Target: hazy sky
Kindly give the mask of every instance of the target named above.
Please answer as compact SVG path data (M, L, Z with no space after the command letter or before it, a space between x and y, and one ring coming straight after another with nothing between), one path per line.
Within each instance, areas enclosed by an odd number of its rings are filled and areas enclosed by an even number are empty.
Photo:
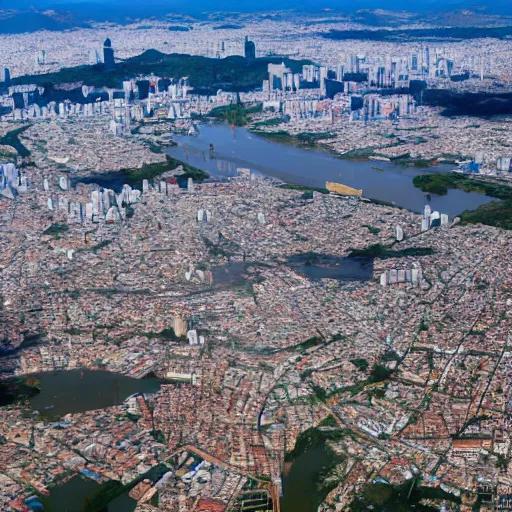
M512 12L512 0L416 0L412 2L405 0L265 0L134 0L0 0L0 7L16 8L32 6L38 8L58 7L63 8L79 8L88 5L95 4L99 10L105 11L111 9L118 11L164 11L195 12L217 10L252 11L271 9L312 9L331 8L349 11L365 8L401 9L421 11L426 10L435 10L451 8L468 8L483 7L492 12Z

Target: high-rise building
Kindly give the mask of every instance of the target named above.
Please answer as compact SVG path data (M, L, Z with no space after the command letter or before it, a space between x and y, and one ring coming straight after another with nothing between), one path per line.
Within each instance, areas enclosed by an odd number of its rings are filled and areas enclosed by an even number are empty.
M100 58L99 51L95 49L91 49L89 53L89 64L92 65L96 65L100 63L101 62Z
M8 68L3 68L5 69L0 69L0 83L2 83L9 84L10 80L10 72Z
M269 79L270 90L282 90L284 87L284 79L283 81L285 75L291 73L291 69L286 67L284 63L280 64L275 64L271 63L268 65Z
M335 80L326 79L324 80L325 96L328 98L333 99L336 94L341 93L344 91L344 82Z
M40 66L44 66L46 63L46 50L41 50L37 52L35 56L35 61L36 65Z
M244 47L245 57L248 60L254 60L256 57L256 48L255 43L249 40L248 36L246 36L245 39L245 43Z
M111 69L115 66L114 49L113 51L111 40L107 38L104 43L103 53L104 59L104 64L105 68L110 69Z

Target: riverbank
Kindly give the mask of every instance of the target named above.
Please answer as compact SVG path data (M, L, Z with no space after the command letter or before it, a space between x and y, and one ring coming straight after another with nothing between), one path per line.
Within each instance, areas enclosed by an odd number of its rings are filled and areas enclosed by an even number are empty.
M286 130L270 131L259 130L254 128L250 128L249 131L259 136L273 140L282 144L286 144L298 147L315 147L337 154L327 147L321 144L322 139L323 140L331 139L336 137L335 135L328 132L314 133L316 132L303 132L296 134L292 134Z
M85 512L96 512L100 511L117 512L132 512L137 506L137 501L129 496L129 492L138 484L144 480L149 479L152 485L162 478L171 468L165 464L161 462L145 473L138 476L127 484L123 484L118 480L107 480L101 484L96 481L79 474L70 475L61 483L51 488L49 497L36 492L46 512L59 512L63 505L70 507L66 510L81 510ZM154 499L152 503L156 504L158 500Z
M166 155L166 162L145 164L139 168L127 168L108 173L95 174L84 177L79 177L72 179L73 183L96 184L103 187L120 190L125 183L135 188L142 189L143 180L151 181L156 178L166 173L174 171L181 166L184 172L175 175L178 182L181 187L185 187L189 178L196 182L202 182L210 177L209 173L189 164L186 162Z
M26 377L22 377L7 379L9 380L0 381L0 406L4 406L27 401L39 394L41 390L41 384L39 379L34 376L28 376Z
M449 190L462 190L467 193L474 192L498 199L500 201L494 201L471 210L464 210L459 216L462 223L475 224L479 223L504 229L512 230L512 187L503 184L493 183L476 178L454 173L449 174L423 175L415 177L413 181L414 186L429 194L434 194L438 196L443 196L447 195Z
M432 158L414 157L408 152L392 158L378 151L407 145L406 142L397 142L390 144L357 148L342 152L336 151L329 142L337 138L336 133L326 132L304 132L293 134L283 129L271 131L259 129L259 126L277 126L282 122L277 118L273 124L272 119L251 125L248 129L251 133L279 143L301 148L315 148L324 151L333 156L344 160L365 162L369 161L388 162L404 168L430 169L442 164L456 165L459 160L464 159L464 155L454 155L442 154Z

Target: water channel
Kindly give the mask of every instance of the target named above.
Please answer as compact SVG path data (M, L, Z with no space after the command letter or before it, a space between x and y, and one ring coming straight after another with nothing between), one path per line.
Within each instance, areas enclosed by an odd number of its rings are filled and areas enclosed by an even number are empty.
M172 138L179 144L168 149L169 155L208 172L213 176L237 176L237 168L243 168L280 179L288 183L318 187L324 187L326 181L338 182L363 190L363 195L369 198L393 202L400 206L416 212L422 211L426 200L425 193L414 187L412 181L415 176L431 172L445 172L451 170L453 166L439 166L425 170L401 167L390 162L362 161L345 160L320 149L308 149L282 144L257 135L241 128L233 129L225 124L203 124L199 125L199 134L195 136L180 135ZM461 190L450 190L446 196L432 196L430 203L433 210L438 210L453 217L465 210L472 210L483 204L490 202L492 198L474 192L468 193ZM210 158L210 143L214 146L213 158Z

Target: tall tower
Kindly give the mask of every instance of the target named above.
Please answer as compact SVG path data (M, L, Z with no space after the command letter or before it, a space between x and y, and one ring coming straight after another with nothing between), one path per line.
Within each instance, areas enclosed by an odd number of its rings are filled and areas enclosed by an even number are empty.
M108 37L104 43L103 53L104 59L104 64L105 68L110 69L115 68L114 50L113 50L111 41Z
M7 68L3 68L5 69L0 69L0 83L4 83L7 85L9 85L10 81L10 70Z
M248 36L246 36L245 39L244 52L245 50L245 58L248 60L254 60L256 57L256 50L255 43L249 40Z

